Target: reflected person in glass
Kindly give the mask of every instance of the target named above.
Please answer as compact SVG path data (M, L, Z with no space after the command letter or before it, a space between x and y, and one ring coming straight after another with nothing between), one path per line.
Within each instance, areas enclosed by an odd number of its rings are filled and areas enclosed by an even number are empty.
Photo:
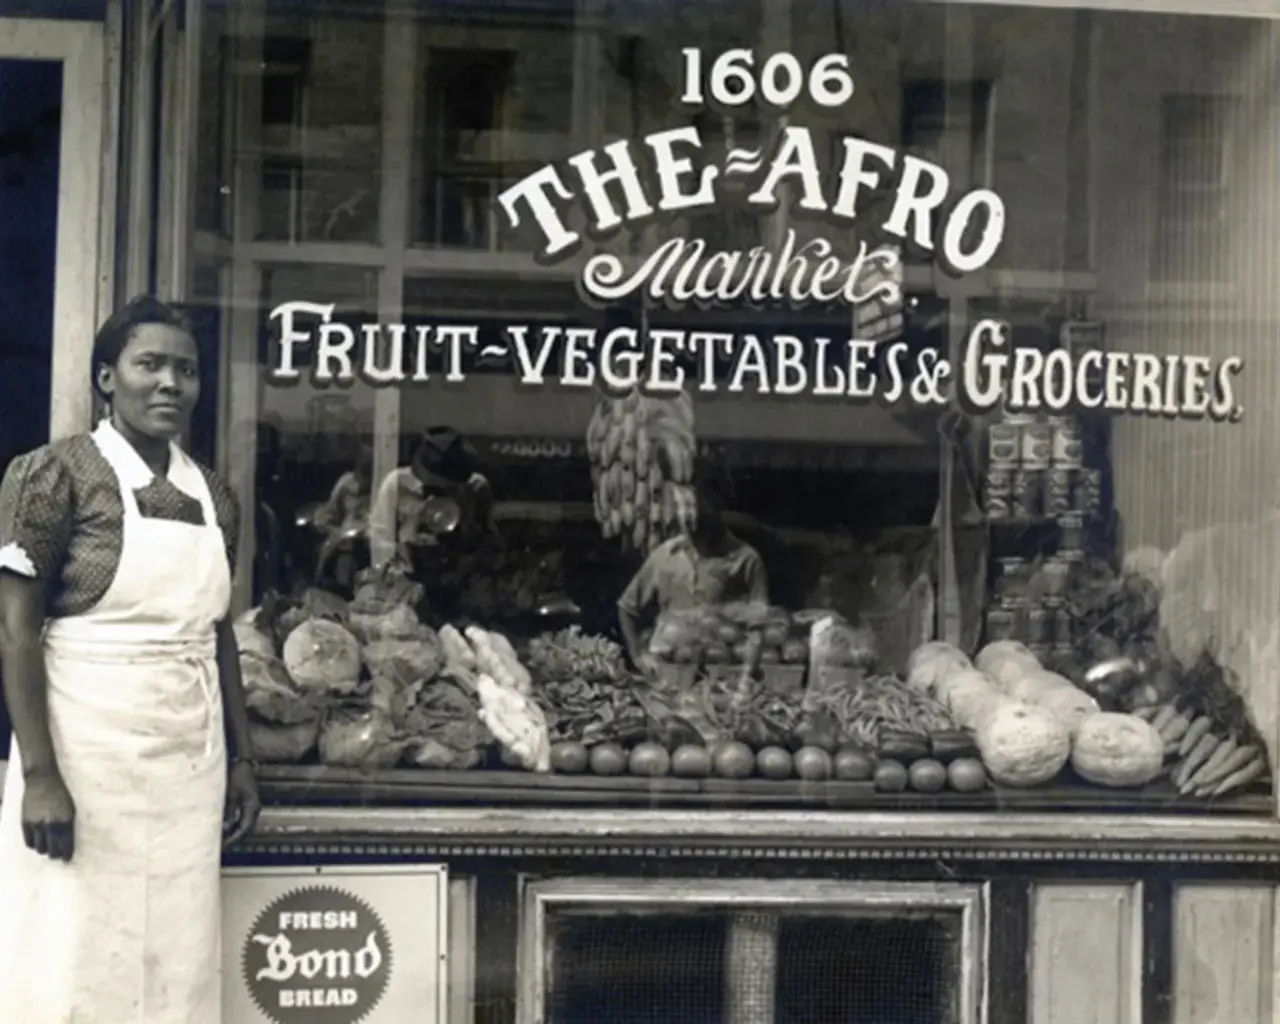
M723 517L733 488L726 470L713 463L700 465L695 477L696 513L684 532L660 544L650 553L618 600L619 625L632 663L649 676L657 673L657 664L647 648L648 627L666 613L731 602L768 603L767 573L759 552L730 531Z
M448 426L437 426L425 430L408 465L394 469L380 485L370 513L369 534L372 562L377 569L396 562L411 570L419 565L421 549L438 546L445 533L467 538L494 531L492 491L487 478L478 471L476 456L460 434ZM443 509L457 514L440 514Z

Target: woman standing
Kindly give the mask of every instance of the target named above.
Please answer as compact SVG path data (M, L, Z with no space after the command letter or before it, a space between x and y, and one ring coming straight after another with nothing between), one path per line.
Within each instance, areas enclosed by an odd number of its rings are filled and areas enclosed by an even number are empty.
M181 314L159 302L141 297L106 321L93 342L93 386L110 406L110 415L91 433L55 442L14 460L0 486L0 653L15 741L0 810L0 1020L32 1024L70 1024L81 1021L153 1024L220 1024L220 850L251 830L259 809L234 638L226 619L239 510L226 484L185 455L175 442L188 423L200 390L196 344Z

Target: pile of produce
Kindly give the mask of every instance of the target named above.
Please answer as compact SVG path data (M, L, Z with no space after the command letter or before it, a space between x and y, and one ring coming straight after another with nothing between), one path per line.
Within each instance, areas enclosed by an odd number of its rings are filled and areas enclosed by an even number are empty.
M1073 579L1068 604L1077 635L1075 663L1066 670L1103 703L1148 722L1160 737L1165 770L1179 793L1203 798L1230 795L1270 776L1266 747L1230 674L1212 653L1204 651L1189 665L1182 665L1174 655L1160 620L1161 589L1151 574L1135 566L1118 575L1100 562L1086 563ZM1097 671L1115 665L1112 671Z
M511 760L531 770L547 770L550 740L543 714L531 697L532 679L506 637L471 625L463 632L446 625L439 634L418 620L412 606L422 592L394 570L365 574L350 605L328 594L312 590L293 600L273 597L241 618L235 627L256 755L265 762L298 763L316 749L322 764L370 769L391 767L401 762L429 768L467 768L480 764L495 738Z
M553 741L577 741L590 745L613 741L627 743L647 734L650 724L648 715L635 690L638 680L627 668L621 646L605 638L583 634L580 627L574 626L557 632L544 634L531 640L526 651L525 661L534 680L535 697L545 715Z
M1123 788L1146 786L1168 771L1183 794L1224 795L1263 777L1267 771L1266 755L1238 699L1223 699L1230 690L1217 682L1222 672L1208 656L1183 679L1193 681L1179 701L1130 711L1105 710L1096 698L1061 675L1045 670L1025 646L1013 640L988 644L968 668L963 653L939 644L926 645L913 655L909 683L918 690L934 694L945 703L958 723L973 733L982 760L995 782L1012 787L1036 786L1056 778L1068 761L1078 777L1098 785Z
M670 398L648 396L634 390L621 397L601 396L591 419L586 440L594 491L595 514L606 538L620 537L625 548L645 553L666 539L691 528L696 515L696 503L691 485L696 454L693 401L686 392Z
M969 792L986 786L987 778L972 737L957 729L942 705L895 676L875 673L874 641L869 632L825 611L787 617L776 609L730 606L669 615L655 635L656 649L687 664L702 663L704 669L688 688L632 689L648 717L627 734L600 742L599 735L557 735L550 754L553 771L610 775L785 779L871 782L878 791L935 793L945 788ZM823 686L780 691L771 684L766 656L780 664L784 647L807 629L813 639L800 642L801 651L813 654L810 670ZM601 679L608 685L622 672L619 650L602 659ZM536 677L543 675L535 664L566 665L566 659L535 656L533 643L527 657ZM805 658L799 654L788 659L803 672Z
M1093 664L1120 656L1152 662L1163 661L1165 652L1160 641L1159 592L1157 585L1148 577L1136 572L1115 574L1105 562L1095 559L1081 562L1072 576L1066 607L1071 622L1074 641L1074 657L1071 664L1060 666L1064 673L1077 679Z
M1269 769L1265 743L1250 720L1244 700L1231 685L1223 668L1206 652L1180 678L1177 696L1163 703L1137 707L1133 714L1150 722L1163 740L1163 753L1171 763L1171 780L1181 793L1202 797L1218 797L1234 792L1268 776Z
M350 605L318 590L269 600L235 624L257 756L266 761L296 762L317 751L321 763L369 768L405 764L438 769L476 768L496 746L507 765L529 771L660 777L864 782L885 793L979 790L989 784L1022 788L1049 784L1069 767L1076 777L1100 786L1136 789L1167 774L1181 793L1204 798L1234 793L1270 776L1266 748L1230 678L1210 654L1185 668L1172 658L1150 613L1151 594L1131 577L1092 591L1095 599L1076 603L1078 621L1089 624L1087 655L1108 654L1110 661L1079 670L1076 680L1045 668L1026 645L1008 640L990 643L972 659L951 645L932 641L913 651L904 678L879 669L874 634L828 611L787 612L762 605L725 605L666 614L651 637L650 652L688 670L687 682L649 681L630 669L619 644L574 627L537 636L519 651L502 633L474 625L428 628L413 611L421 590L394 571L366 575Z
M716 778L734 780L757 778L775 781L799 780L810 782L838 781L871 783L876 791L888 793L915 792L936 793L946 788L968 793L987 787L985 768L972 755L958 756L944 753L904 762L878 756L851 744L832 748L808 744L797 747L771 745L756 749L741 740L726 739L714 744L684 743L671 747L650 739L628 747L612 741L592 746L571 740L553 744L551 755L552 770L566 774L592 773L601 776L629 775L652 778L670 775L684 779Z
M805 664L809 658L808 637L812 620L828 613L800 613L792 617L785 609L750 603L733 603L669 611L661 617L650 640L649 651L661 661L687 665L743 665L757 650L760 664Z

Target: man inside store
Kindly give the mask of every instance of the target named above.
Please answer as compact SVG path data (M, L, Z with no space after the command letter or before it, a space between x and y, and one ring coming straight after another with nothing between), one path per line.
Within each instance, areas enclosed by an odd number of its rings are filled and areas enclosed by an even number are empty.
M618 604L620 626L629 655L639 670L651 675L657 672L657 663L646 647L652 626L665 613L710 605L743 602L768 603L766 569L758 551L729 531L723 515L732 498L732 481L723 467L708 463L701 465L695 476L696 516L691 529L655 547L621 595Z
M432 554L444 549L456 550L479 543L487 535L494 534L492 491L487 478L478 471L476 457L462 436L448 425L426 428L408 465L394 469L380 485L369 514L369 540L372 565L379 568L396 561L417 575L428 572Z

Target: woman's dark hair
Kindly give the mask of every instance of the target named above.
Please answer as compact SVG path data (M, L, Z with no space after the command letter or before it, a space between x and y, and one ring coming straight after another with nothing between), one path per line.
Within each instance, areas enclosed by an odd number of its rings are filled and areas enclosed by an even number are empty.
M100 327L94 339L91 364L91 382L96 393L105 400L108 396L102 392L99 380L100 366L116 366L127 343L139 327L149 324L156 324L171 327L192 334L191 323L179 310L155 298L146 295L136 297L115 311Z

